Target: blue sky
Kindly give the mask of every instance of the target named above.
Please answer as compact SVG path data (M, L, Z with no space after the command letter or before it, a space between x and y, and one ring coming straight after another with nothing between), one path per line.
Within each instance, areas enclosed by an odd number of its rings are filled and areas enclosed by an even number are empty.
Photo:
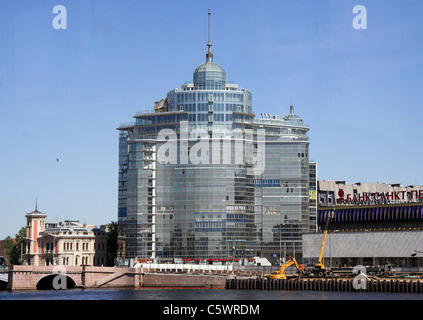
M14 234L26 223L24 215L33 210L37 197L39 210L48 213L48 221L74 219L97 225L117 220L118 127L120 123L131 121L136 112L153 108L153 103L165 97L168 91L191 79L194 69L206 59L208 0L113 1L109 0L0 0L0 182L0 239ZM262 112L283 116L288 114L290 104L310 127L310 157L318 163L318 179L400 183L404 185L423 184L421 129L423 90L423 3L412 0L351 0L293 1L269 0L212 0L212 35L214 60L226 70L227 78L253 93L253 108L258 115ZM57 30L52 27L54 5L64 5L67 10L67 30ZM353 29L353 9L357 4L367 7L367 30Z

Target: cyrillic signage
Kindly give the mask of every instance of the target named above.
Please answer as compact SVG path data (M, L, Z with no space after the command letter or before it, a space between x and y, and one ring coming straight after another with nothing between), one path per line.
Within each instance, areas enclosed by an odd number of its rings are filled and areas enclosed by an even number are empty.
M346 194L343 190L339 190L338 193L339 198L337 199L338 203L342 203L346 204L350 203L363 202L396 201L407 202L409 201L423 199L423 190L400 191L382 192L368 193Z

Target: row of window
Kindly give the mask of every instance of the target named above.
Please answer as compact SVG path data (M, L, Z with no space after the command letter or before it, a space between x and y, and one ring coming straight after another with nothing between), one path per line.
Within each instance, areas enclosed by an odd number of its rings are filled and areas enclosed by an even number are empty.
M202 114L189 114L189 121L192 122L210 122L215 121L217 122L232 121L232 114L212 114L210 115L206 113Z
M178 123L182 121L187 121L188 119L186 114L166 114L166 115L150 117L148 118L138 118L136 121L136 125L150 125L155 124L174 123Z
M63 245L63 249L64 251L73 250L73 242L64 242ZM83 242L81 248L81 250L85 251L89 250L89 243L87 242ZM78 251L80 250L80 243L78 242L75 243L76 247L75 250Z
M243 102L244 98L242 93L226 93L226 100L225 97L225 93L217 93L201 92L197 93L193 92L181 92L176 94L176 103L195 102L211 102L230 101Z
M279 179L254 179L253 182L253 184L249 183L246 185L252 185L255 187L280 187L281 185L281 180Z
M75 242L75 250L78 251L82 250L83 251L88 251L89 249L89 242L85 242L79 243L81 242ZM97 242L99 243L94 243L94 250L103 251L107 250L104 242ZM74 242L67 241L63 243L63 250L66 251L73 250L74 245L73 247ZM49 243L47 243L47 250L51 250L53 248L49 249Z
M229 122L234 121L243 122L252 120L252 116L242 115L237 115L235 116L231 113L226 114L222 113L216 113L212 114L206 113L199 113L197 114L193 113L189 114L187 119L180 119L176 120L168 119L164 121L159 121L155 123L159 125L166 123L179 123L179 120L184 121L188 120L190 122L214 122L212 121L221 122L227 121ZM146 134L152 134L157 133L165 127L158 128L140 128L138 133L141 135ZM153 123L149 120L147 121L140 121L139 125L145 125L148 121L151 125ZM124 156L119 159L123 164L126 161ZM169 127L172 129L176 129L176 127Z
M179 104L175 106L170 106L169 110L174 111L199 112L239 112L252 113L252 109L251 106L231 103L212 103L214 104L208 103L187 103L185 104Z
M225 79L222 77L216 76L218 77L211 78L199 75L195 80L194 78L194 82L197 88L201 90L224 90L225 88Z
M75 263L74 265L89 265L89 257L82 257L76 256L75 259ZM98 266L106 264L105 263L105 258L103 257L94 257L93 260L94 265ZM72 258L68 257L64 257L62 263L64 265L73 265L72 263ZM50 262L51 263L53 262L51 261L46 260L47 266Z

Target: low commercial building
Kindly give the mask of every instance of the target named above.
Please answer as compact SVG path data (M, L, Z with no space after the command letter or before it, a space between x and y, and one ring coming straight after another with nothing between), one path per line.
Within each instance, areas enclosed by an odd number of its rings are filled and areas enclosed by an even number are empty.
M423 186L412 186L404 187L399 184L377 183L358 183L350 186L346 182L318 181L318 196L319 204L317 217L318 233L303 234L303 263L310 263L315 262L320 253L323 237L322 230L326 223L327 219L330 219L326 241L323 253L326 266L339 267L361 265L378 265L391 264L404 270L414 270L423 265Z
M77 221L71 221L67 220L62 222L49 223L45 221L47 215L39 211L35 208L33 212L26 214L27 222L27 233L26 252L23 257L24 264L41 266L50 265L59 265L70 266L89 265L100 266L106 264L107 246L107 235L104 231L89 225L82 224Z

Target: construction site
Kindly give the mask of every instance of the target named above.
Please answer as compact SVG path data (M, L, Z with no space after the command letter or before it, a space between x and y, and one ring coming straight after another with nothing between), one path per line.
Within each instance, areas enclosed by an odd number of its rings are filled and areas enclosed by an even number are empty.
M321 237L319 255L316 262L312 264L299 264L295 258L291 258L281 265L279 269L271 273L253 277L235 277L226 281L226 289L263 290L315 290L338 291L363 291L386 292L406 292L423 293L423 274L416 263L417 267L407 270L388 263L370 265L340 266L333 267L331 263L325 265L325 250L327 242L328 232L338 232L339 216L345 212L331 208L320 212L319 222L321 233L313 234L314 245L317 237ZM410 252L410 259L414 259L421 252L407 248L401 251ZM386 220L392 220L396 212L391 210L391 216L386 216ZM373 226L367 224L365 231L371 233L368 229ZM332 242L331 244L330 256L332 260ZM378 227L384 226L378 220ZM353 247L353 244L347 244L348 247ZM405 214L399 219L405 218Z

